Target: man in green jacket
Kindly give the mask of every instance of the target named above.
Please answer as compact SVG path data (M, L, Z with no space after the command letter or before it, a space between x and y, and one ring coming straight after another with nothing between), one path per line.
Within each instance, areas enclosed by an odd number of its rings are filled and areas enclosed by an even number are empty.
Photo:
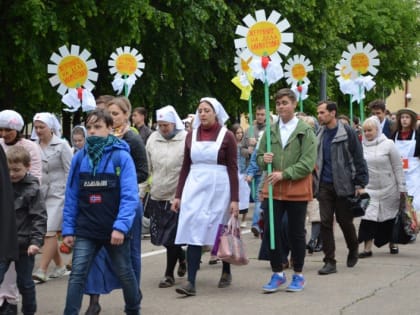
M271 125L270 133L271 137L271 152L267 152L266 134L262 135L257 157L258 164L265 170L270 162L274 171L266 177L263 190L264 202L268 202L268 184L273 185L273 210L275 237L275 249L269 249L270 262L273 274L269 282L263 286L263 292L276 292L286 281L286 276L283 271L281 258L283 253L280 244L280 235L279 230L283 217L287 212L288 220L288 232L294 271L291 282L286 291L298 292L304 289L305 281L302 273L306 248L305 229L307 202L313 199L312 184L312 174L316 160L316 137L311 127L295 116L294 112L297 105L297 98L292 90L286 88L278 91L275 97L276 109L280 121ZM264 212L265 238L270 239L268 206Z

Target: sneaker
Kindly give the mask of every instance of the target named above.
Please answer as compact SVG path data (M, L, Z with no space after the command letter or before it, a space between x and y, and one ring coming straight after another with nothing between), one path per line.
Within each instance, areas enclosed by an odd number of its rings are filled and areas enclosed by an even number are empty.
M349 251L347 258L347 267L353 267L357 264L358 258L359 257L358 250L354 250L356 251Z
M305 281L304 277L300 275L294 274L292 278L292 280L288 287L287 286L286 291L291 292L298 292L303 290L305 285Z
M66 274L67 270L66 266L61 266L63 267L55 267L55 268L51 274L50 273L49 278L60 278Z
M245 221L243 221L240 225L241 228L246 228L247 226L247 222Z
M176 292L180 294L182 294L188 296L194 296L196 295L196 291L193 285L189 282L186 282L180 286L176 288Z
M259 227L254 225L254 226L251 227L251 231L255 237L259 237L260 235L260 231Z
M32 279L35 280L39 281L39 282L43 283L47 281L47 277L45 272L41 269L37 269L35 273L32 274Z
M330 274L335 273L337 272L336 265L335 263L327 262L326 262L323 267L319 270L318 269L318 274L321 275L326 275Z
M286 282L286 277L283 272L283 275L279 275L278 273L273 273L272 278L271 276L270 282L263 286L263 291L269 293L278 291L282 285L284 285Z

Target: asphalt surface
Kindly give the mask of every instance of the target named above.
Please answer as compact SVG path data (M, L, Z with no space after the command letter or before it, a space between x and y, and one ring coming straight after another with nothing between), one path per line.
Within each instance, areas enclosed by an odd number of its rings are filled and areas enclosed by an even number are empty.
M347 251L341 231L337 224L335 228L336 242L337 274L319 276L317 272L322 266L323 253L316 253L306 256L304 271L306 286L303 292L291 293L283 290L270 294L264 294L261 288L271 277L269 262L257 260L260 241L247 229L243 229L243 237L246 243L250 263L246 266L232 266L233 283L230 287L219 289L217 284L221 274L221 263L208 265L209 253L203 254L201 267L198 273L196 286L197 295L193 297L182 297L175 292L175 287L162 289L157 287L164 273L166 261L164 248L153 246L148 239L142 240L142 273L141 286L143 294L141 314L206 315L220 314L263 315L279 314L344 315L359 314L380 315L420 315L420 241L407 245L400 245L399 255L391 255L387 246L380 248L373 248L373 257L361 259L354 268L346 267ZM55 279L37 285L38 314L43 315L51 314L58 315L63 313L65 301L68 276L59 279ZM124 314L123 309L124 304L121 289L100 298L102 308L101 315ZM84 314L88 304L88 297L85 296L80 314ZM286 269L288 283L291 279L292 270ZM182 283L183 278L176 278L176 285ZM360 220L355 220L357 227ZM307 224L308 233L311 227Z

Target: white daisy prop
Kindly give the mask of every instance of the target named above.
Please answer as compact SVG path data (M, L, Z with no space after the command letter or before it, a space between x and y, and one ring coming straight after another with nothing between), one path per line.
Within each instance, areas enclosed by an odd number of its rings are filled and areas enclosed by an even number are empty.
M356 44L348 44L348 51L344 51L341 58L345 60L349 67L345 70L345 74L350 73L353 80L361 75L369 73L374 76L378 71L377 66L379 66L380 62L378 58L377 59L378 53L369 42L364 48L362 42L356 42Z
M343 94L353 94L354 88L354 82L351 78L351 74L347 71L345 70L349 67L347 62L343 59L341 59L339 63L336 64L335 69L336 69L334 73L336 77L339 84L340 89Z
M81 105L84 112L92 109L92 97L94 101L91 91L94 87L92 81L96 82L98 78L98 73L91 70L97 67L96 61L88 58L92 55L85 48L80 54L80 46L76 45L71 45L70 51L65 45L58 48L59 54L54 52L49 59L54 63L52 64L48 64L47 68L48 74L55 74L48 80L53 87L58 85L57 92L63 96L62 101L69 106L68 111L77 111ZM69 94L65 94L68 90Z
M287 83L292 86L291 88L295 93L299 101L303 101L308 97L307 92L310 81L307 76L309 72L313 71L313 67L311 64L309 59L302 55L295 55L287 60L287 63L284 68L286 69L285 75Z
M142 76L143 72L141 70L145 68L145 63L141 61L144 59L137 49L127 46L116 48L116 52L112 53L108 62L110 73L115 75L112 85L114 90L117 94L121 94L123 90L126 97L130 94L132 88L135 83L136 79Z
M281 14L273 9L268 19L264 10L259 10L255 12L255 18L249 14L242 20L246 26L238 25L236 29L235 33L243 38L238 38L234 41L236 49L243 49L241 56L242 59L247 60L253 56L250 66L253 71L253 76L258 79L265 81L264 69L266 72L268 84L276 82L283 76L283 72L281 65L282 60L280 54L287 56L291 49L286 43L293 43L293 33L285 33L284 31L288 29L290 25L286 18L280 21ZM263 61L263 57L267 57L268 61Z
M251 69L249 64L252 59L252 56L247 60L242 59L241 57L242 50L236 50L236 56L234 59L235 64L234 68L237 74L231 81L233 84L241 90L241 94L240 99L245 100L250 100L251 94L253 87L252 87L254 79L251 74Z

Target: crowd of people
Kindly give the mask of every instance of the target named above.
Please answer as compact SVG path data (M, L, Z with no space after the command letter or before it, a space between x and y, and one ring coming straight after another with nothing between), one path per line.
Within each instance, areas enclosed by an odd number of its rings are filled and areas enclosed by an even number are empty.
M141 298L141 231L144 224L143 212L149 213L151 243L166 248L166 265L162 278L155 280L159 288L175 287L175 267L178 278L186 276L186 280L174 288L177 293L187 297L197 295L197 276L203 253L216 243L220 227L232 217L239 217L241 228L246 228L250 202L255 203L250 225L253 236L261 239L259 259L269 261L272 273L267 283L261 285L264 293L276 292L285 284L286 291L299 292L305 288L304 266L306 254L323 251L323 264L318 271L319 276L337 272L334 226L336 221L343 233L348 251L346 265L352 269L359 260L373 256L373 247L388 245L390 254L399 254L399 247L391 234L400 205L411 202L413 208L420 211L420 135L417 126L417 113L409 108L398 110L394 121L387 117L384 100L375 100L368 105L372 115L362 122L339 115L336 102L323 100L316 105L317 117L296 112L298 98L290 88L279 89L274 98L276 115L267 115L265 106L257 105L255 123L245 129L238 123L226 127L229 116L220 102L211 96L199 99L195 113L182 120L173 106L167 105L155 111L156 131L148 127L147 110L141 106L133 109L128 98L103 95L97 99L97 109L87 113L83 123L73 127L70 140L62 139L60 122L54 114L43 112L34 115L32 141L23 136L24 119L14 110L0 111L0 203L0 315L17 315L18 295L22 295L21 312L26 315L36 314L37 307L34 280L45 282L49 278L59 278L70 271L64 315L79 314L84 294L89 296L89 306L84 315L100 314L100 296L122 288L126 314L140 314ZM357 231L352 207L354 198L367 195L370 199ZM223 261L218 288L228 288L233 280L230 263ZM72 254L71 262L66 266L60 253L64 245ZM292 268L291 282L287 281L286 268ZM41 254L36 268L34 257ZM305 229L309 219L311 231ZM48 268L52 260L55 267ZM217 263L217 257L209 263Z

